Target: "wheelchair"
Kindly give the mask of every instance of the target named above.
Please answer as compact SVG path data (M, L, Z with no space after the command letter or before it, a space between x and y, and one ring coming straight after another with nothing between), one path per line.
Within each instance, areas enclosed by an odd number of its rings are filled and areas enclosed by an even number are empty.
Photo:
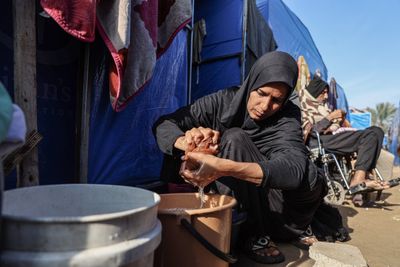
M313 131L317 139L317 147L313 148L308 147L310 153L309 155L311 159L318 167L322 167L328 188L328 192L324 200L330 204L340 205L344 202L346 195L351 195L357 193L353 188L350 188L350 181L355 171L353 167L352 163L357 157L356 153L348 155L336 155L325 150L322 144L319 133L315 130ZM381 181L385 181L385 180L377 168L373 168L373 173L375 177ZM400 182L400 177L389 181L390 186L397 186ZM376 200L380 200L381 196L382 190L377 191Z

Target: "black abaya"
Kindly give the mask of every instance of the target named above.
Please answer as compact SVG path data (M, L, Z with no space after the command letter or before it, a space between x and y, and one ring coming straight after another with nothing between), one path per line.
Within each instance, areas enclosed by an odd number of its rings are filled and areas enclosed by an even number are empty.
M189 106L184 107L173 113L162 117L155 124L154 131L159 147L167 156L163 166L161 177L165 180L174 181L179 180L178 172L181 152L174 148L175 141L188 130L200 126L220 131L221 135L221 141L219 145L220 157L231 159L237 161L258 163L263 171L263 180L261 186L256 185L233 178L220 178L219 180L230 188L241 205L248 213L248 226L260 235L271 231L268 226L268 221L276 219L269 218L270 211L274 210L279 225L286 226L286 233L290 236L303 231L311 221L313 213L320 203L323 197L322 182L315 166L308 160L306 147L303 142L300 120L300 111L298 107L288 100L279 111L272 116L260 122L255 122L249 116L246 107L250 92L272 82L281 82L287 84L290 89L287 96L292 92L297 80L297 64L291 56L283 52L276 51L266 54L255 63L243 85L239 88L225 89L199 99ZM267 199L267 193L269 189L283 190L284 199ZM296 209L303 211L296 213Z

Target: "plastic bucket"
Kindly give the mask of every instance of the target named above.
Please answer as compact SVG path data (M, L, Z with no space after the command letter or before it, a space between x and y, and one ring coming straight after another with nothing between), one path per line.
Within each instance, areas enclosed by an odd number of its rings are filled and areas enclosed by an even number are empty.
M149 267L153 265L154 252L161 239L161 225L157 218L157 206L160 200L159 195L146 190L132 187L108 185L77 184L29 187L4 192L2 244L0 255L1 266L49 266L53 267L64 266L97 266L111 267L116 266L132 266Z
M223 195L206 195L206 201L200 210L200 198L198 193L180 193L176 194L162 194L158 212L159 218L162 224L162 241L155 254L155 267L174 267L181 266L202 267L206 266L221 267L225 267L237 260L229 254L230 246L232 215L232 207L236 204L236 200L231 197Z

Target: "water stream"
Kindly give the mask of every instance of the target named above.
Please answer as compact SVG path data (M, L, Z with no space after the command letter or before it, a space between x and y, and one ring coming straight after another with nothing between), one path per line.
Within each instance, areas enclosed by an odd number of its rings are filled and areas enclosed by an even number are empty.
M206 202L204 191L204 187L199 186L199 190L198 193L199 191L200 201L200 208L201 210L204 206L205 201Z

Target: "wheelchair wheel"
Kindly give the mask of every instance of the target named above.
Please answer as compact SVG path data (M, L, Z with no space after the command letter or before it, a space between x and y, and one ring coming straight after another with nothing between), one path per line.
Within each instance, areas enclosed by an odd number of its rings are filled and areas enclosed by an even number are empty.
M344 202L345 198L346 191L345 190L341 183L340 183L336 181L331 181L329 186L327 195L324 198L325 202L330 203L328 204L340 205Z

